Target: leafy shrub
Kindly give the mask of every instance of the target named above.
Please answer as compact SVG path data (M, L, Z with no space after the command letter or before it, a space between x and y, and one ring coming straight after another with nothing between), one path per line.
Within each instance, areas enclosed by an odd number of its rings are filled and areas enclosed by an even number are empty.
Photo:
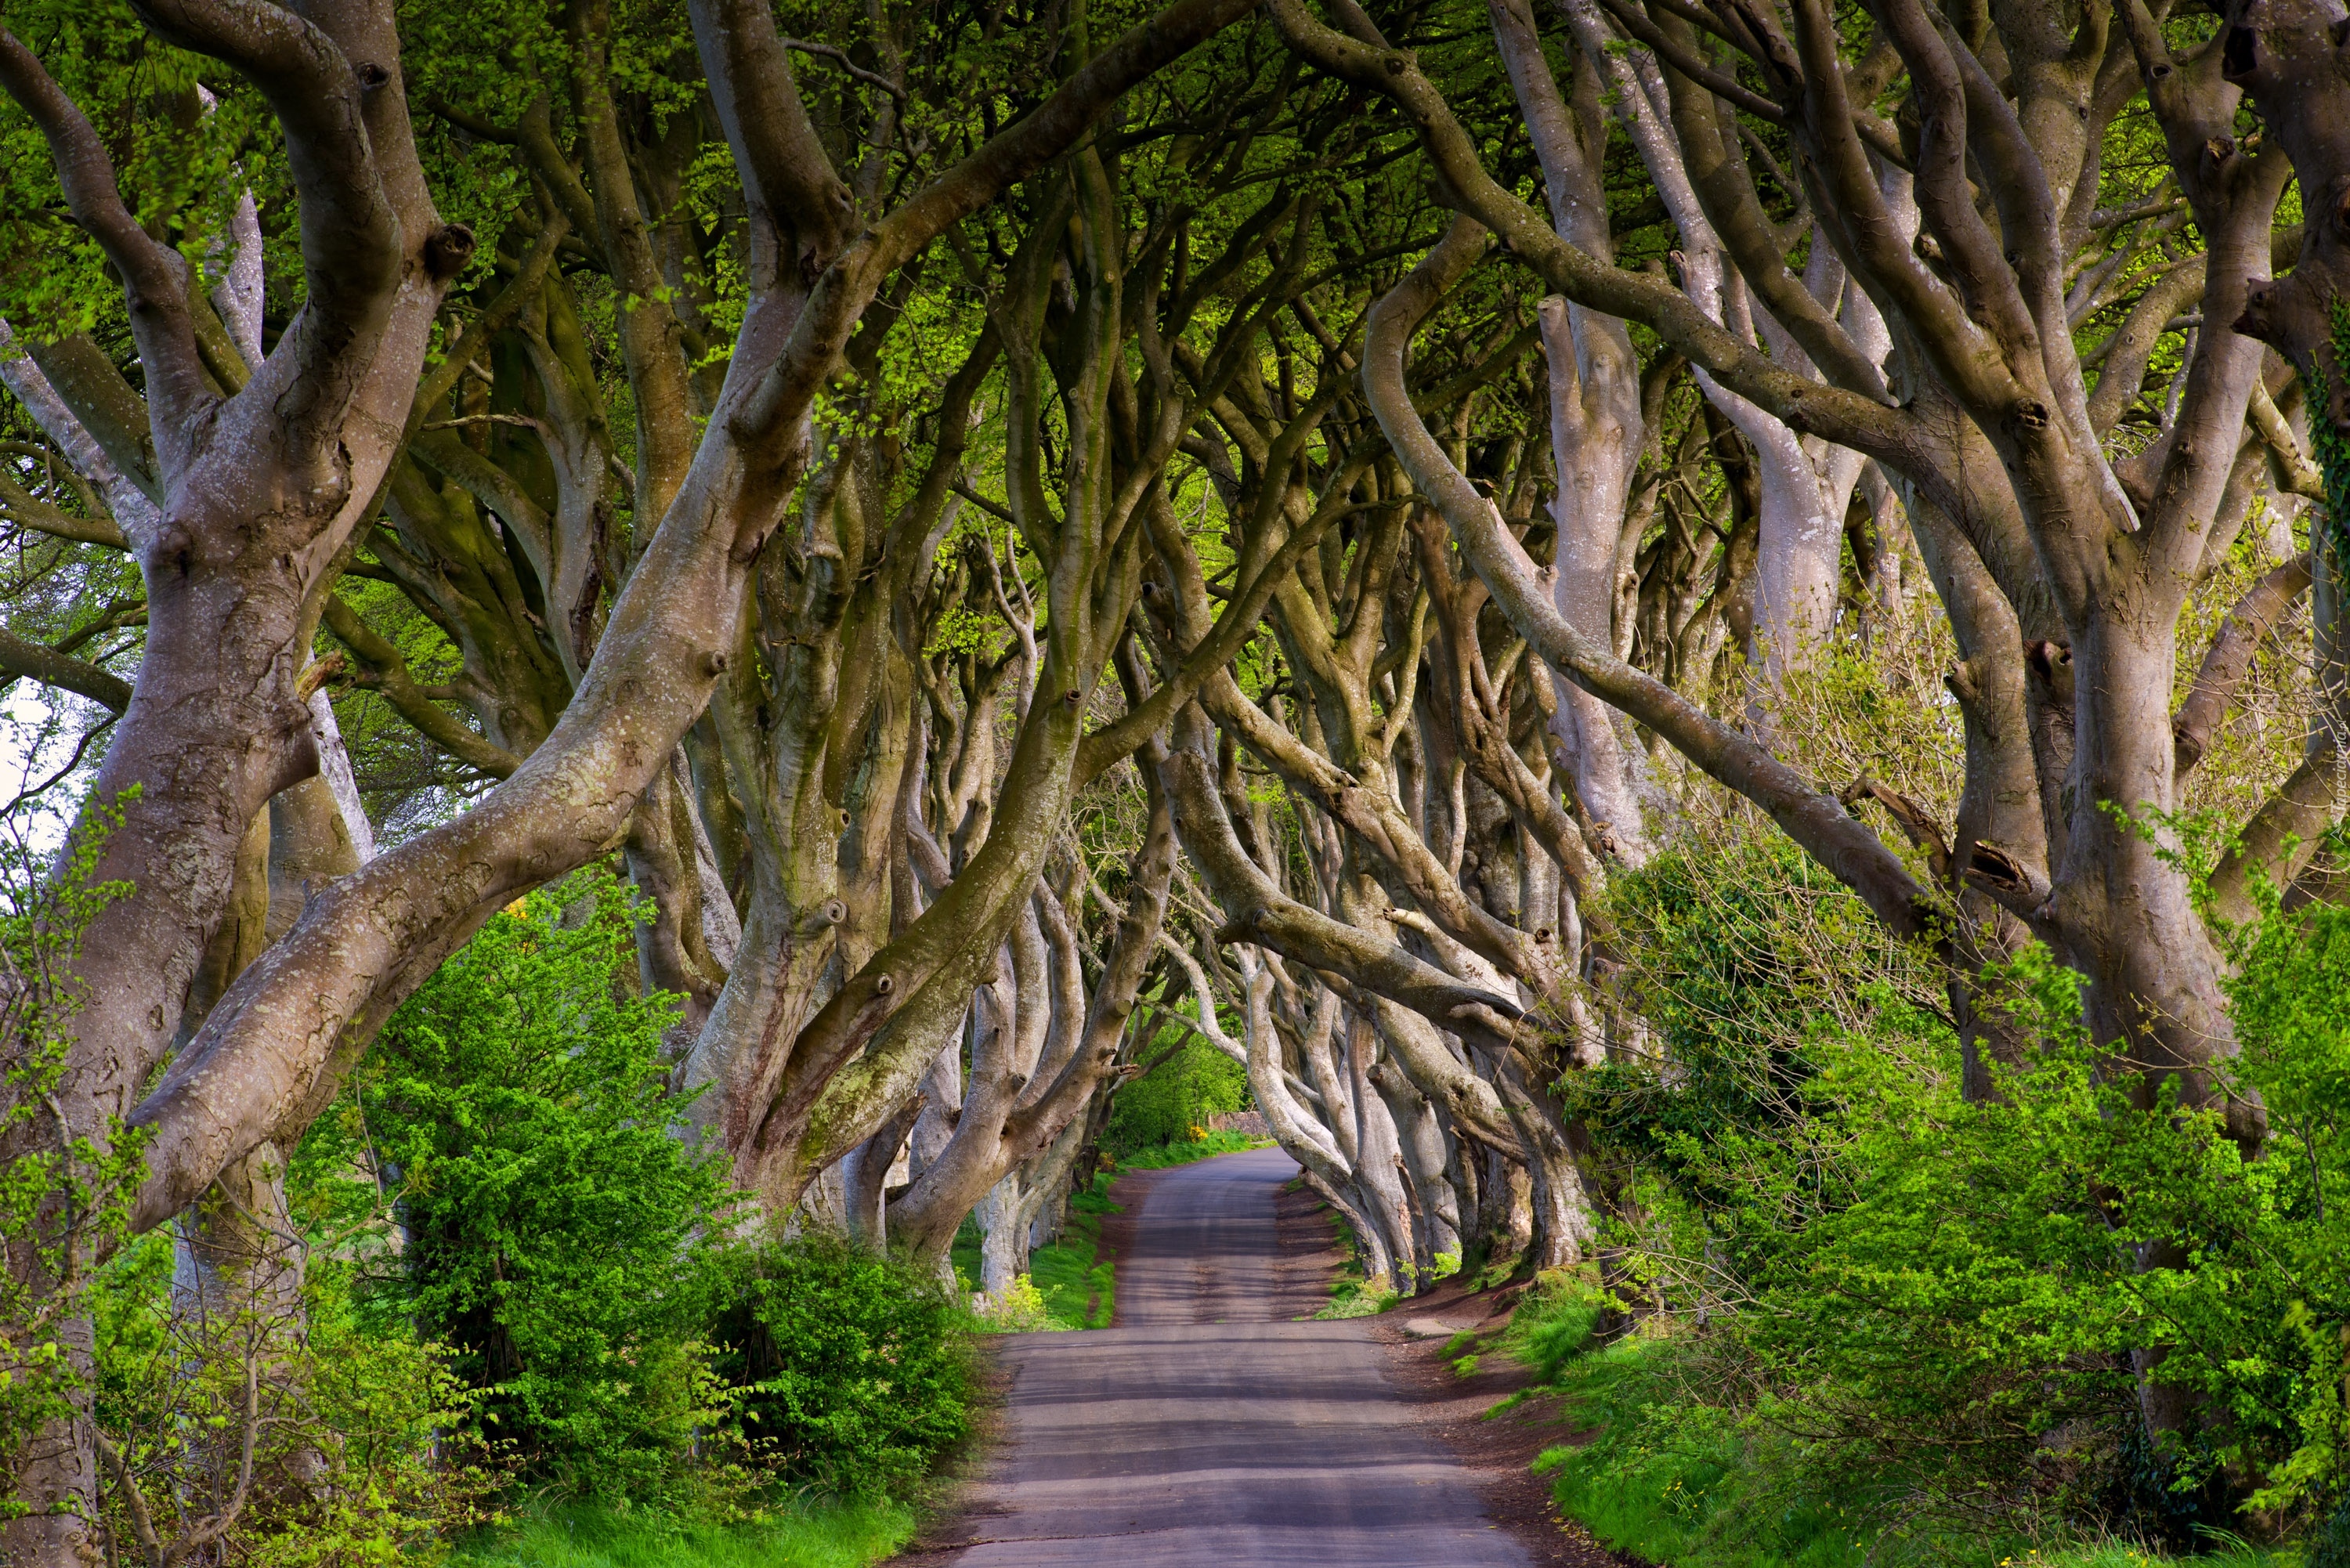
M159 1232L138 1239L99 1272L92 1294L97 1381L94 1417L108 1470L99 1521L118 1561L145 1560L158 1552L224 1566L397 1562L426 1568L445 1557L450 1537L496 1517L491 1503L505 1480L490 1463L471 1419L473 1398L436 1349L397 1329L386 1333L355 1319L335 1268L311 1270L296 1314L231 1300L174 1295L172 1239Z
M1903 1542L1880 1542L1874 1560L1840 1515L1837 1501L1808 1484L1803 1449L1792 1440L1720 1405L1690 1396L1709 1378L1701 1353L1683 1340L1633 1339L1568 1360L1558 1376L1577 1424L1596 1428L1587 1443L1545 1451L1534 1468L1553 1477L1555 1501L1606 1542L1642 1559L1688 1568L1857 1568L1873 1560L1901 1561Z
M2234 1068L2241 1085L2258 1093L2270 1116L2271 1142L2267 1158L2223 1174L2241 1181L2254 1195L2226 1254L2210 1260L2203 1302L2210 1321L2183 1325L2194 1339L2218 1330L2212 1358L2190 1357L2179 1370L2221 1406L2228 1422L2271 1453L2288 1451L2251 1506L2329 1516L2312 1539L2311 1568L2329 1551L2350 1568L2350 1281L2341 1263L2350 1253L2350 909L2328 904L2289 914L2272 906L2237 946L2238 975L2227 987L2242 1052ZM2254 1336L2274 1361L2258 1369L2241 1357ZM2216 1271L2222 1262L2241 1267L2253 1288L2248 1292Z
M698 1431L717 1422L723 1394L699 1347L721 1287L731 1199L724 1168L677 1133L681 1103L668 1093L660 1035L673 1013L666 998L617 995L614 978L634 972L629 899L610 877L595 873L565 884L573 918L556 896L536 895L493 920L391 1016L358 1076L355 1101L315 1128L304 1162L314 1170L374 1169L395 1191L405 1246L371 1254L359 1272L359 1301L380 1331L411 1321L449 1347L456 1373L482 1394L480 1418L525 1461L531 1478L577 1494L654 1501L685 1485ZM331 1211L339 1201L331 1190L314 1203Z
M630 900L608 877L591 873L498 916L391 1018L342 1105L316 1126L296 1158L291 1191L314 1247L313 1278L348 1285L338 1310L352 1334L425 1358L441 1397L441 1447L478 1431L511 1459L510 1476L567 1520L634 1521L618 1530L611 1561L629 1560L654 1534L767 1520L778 1488L816 1483L903 1535L896 1501L968 1428L967 1314L951 1294L898 1265L821 1239L754 1249L735 1238L726 1170L684 1133L660 1052L667 999L635 997ZM546 1533L530 1526L506 1543L519 1552ZM418 1350L418 1334L446 1343L446 1352ZM717 1562L733 1537L709 1538Z
M718 1370L734 1388L730 1406L750 1442L786 1480L816 1482L838 1495L872 1497L907 1487L968 1435L973 1372L962 1330L963 1309L949 1292L901 1262L871 1255L836 1239L814 1236L736 1257L733 1303L713 1329Z
M1789 1187L1836 1182L1843 1169L1804 1130L1841 1103L1819 1080L1824 1053L1861 1038L1894 1056L1906 1083L1929 1093L1954 1075L1955 1043L1941 1019L1941 979L1883 935L1861 902L1789 842L1777 838L1669 853L1611 882L1609 909L1630 962L1623 988L1662 1050L1626 1054L1558 1085L1568 1109L1597 1131L1618 1180L1648 1183L1685 1212L1704 1217L1703 1234L1677 1237L1734 1270L1758 1267L1790 1238L1773 1197Z
M1969 1105L1948 1085L1919 1094L1864 1048L1834 1058L1826 1072L1849 1107L1824 1122L1856 1176L1844 1200L1801 1229L1781 1261L1754 1276L1767 1310L1743 1315L1740 1334L1772 1382L1756 1407L1785 1429L1814 1438L1812 1464L1898 1496L1900 1511L1950 1520L1979 1512L2015 1519L2050 1508L2085 1522L2113 1522L2183 1545L2236 1522L2239 1505L2277 1511L2324 1501L2339 1483L2341 1347L2337 1331L2303 1332L2345 1317L2338 1245L2312 1182L2324 1159L2245 1158L2210 1112L2186 1112L2169 1093L2150 1110L2135 1106L2081 1024L2078 982L2036 950L2016 964L2009 1005L2037 1038L2025 1065L2001 1076L1999 1100ZM2319 940L2277 968L2300 998L2295 1015L2332 1010L2335 1040L2350 1014L2350 942ZM2184 1393L2190 1424L2147 1441L2132 1352L2158 1354L2154 1381ZM2276 1085L2280 1108L2295 1103L2257 1002L2243 1009L2247 1074ZM2301 955L2330 950L2341 969L2311 971Z
M1014 1277L999 1300L991 1300L983 1294L973 1297L973 1304L982 1324L992 1333L1028 1333L1066 1328L1051 1315L1045 1296L1026 1272Z
M0 1134L13 1152L0 1167L0 1229L16 1265L0 1273L0 1482L12 1482L28 1444L47 1423L71 1416L86 1385L68 1347L67 1324L89 1307L90 1260L121 1241L129 1230L130 1204L144 1176L143 1137L110 1116L105 1138L65 1137L53 1114L68 1062L70 1022L87 998L75 971L84 933L109 903L132 891L128 882L94 883L90 878L135 785L109 805L94 805L89 821L68 837L55 863L25 841L22 821L11 819L0 838L0 1037L11 1043L6 1062L0 1064ZM21 1517L29 1510L14 1485L0 1485L0 1522ZM16 723L0 716L0 736L22 745ZM33 1283L42 1278L61 1282L57 1288Z
M2350 1501L2345 1501L2311 1534L2304 1561L2305 1568L2350 1568Z

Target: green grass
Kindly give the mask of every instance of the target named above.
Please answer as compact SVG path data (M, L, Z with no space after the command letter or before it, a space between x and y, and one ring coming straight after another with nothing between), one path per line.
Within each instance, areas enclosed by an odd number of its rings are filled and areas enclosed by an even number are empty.
M1402 1298L1395 1292L1368 1289L1362 1279L1342 1277L1330 1286L1331 1301L1313 1315L1317 1320L1345 1320L1380 1314L1396 1304Z
M2284 1568L2300 1563L2297 1552L2271 1551L2249 1545L2231 1546L2188 1560L2168 1558L2137 1545L2113 1542L2013 1557L2011 1568L2151 1568L2157 1564L2178 1561L2189 1561L2198 1568Z
M1069 1219L1061 1241L1031 1255L1030 1279L1045 1297L1049 1312L1056 1321L1082 1329L1105 1328L1110 1325L1115 1305L1115 1271L1112 1262L1098 1259L1100 1229L1107 1216L1120 1210L1107 1196L1114 1176L1107 1171L1097 1173L1089 1190L1071 1194Z
M1144 1169L1167 1168L1228 1153L1275 1146L1269 1140L1253 1138L1243 1133L1231 1131L1210 1132L1201 1138L1136 1150L1118 1160L1123 1168Z
M1114 1265L1098 1258L1101 1223L1106 1216L1119 1210L1107 1196L1115 1174L1107 1170L1097 1173L1089 1189L1071 1194L1068 1221L1059 1241L1030 1253L1028 1276L1045 1300L1049 1328L1066 1330L1107 1328L1115 1309ZM981 1242L976 1224L966 1219L957 1236L951 1256L958 1276L968 1290L978 1276Z
M1893 1541L1856 1519L1858 1501L1826 1495L1806 1484L1806 1466L1794 1443L1741 1422L1729 1411L1679 1403L1670 1363L1680 1348L1669 1341L1635 1339L1572 1357L1554 1380L1576 1426L1602 1428L1588 1445L1547 1450L1534 1468L1554 1477L1555 1502L1607 1546L1675 1568L1876 1568L1879 1564L1978 1565L1981 1568L2150 1568L2175 1562L2200 1568L2292 1568L2300 1553L2217 1542L2213 1552L2178 1559L2132 1542L2030 1545L1928 1533Z
M1668 1362L1677 1347L1659 1340L1628 1340L1596 1352L1582 1349L1590 1326L1577 1307L1511 1335L1513 1352L1558 1367L1552 1378L1580 1428L1597 1425L1600 1433L1584 1447L1548 1449L1535 1463L1536 1471L1553 1476L1555 1501L1606 1544L1675 1568L1862 1568L1868 1559L1861 1542L1841 1526L1833 1510L1785 1490L1778 1461L1795 1462L1762 1444L1726 1412L1674 1404Z
M456 1553L452 1568L861 1568L892 1555L911 1537L914 1513L902 1503L816 1503L767 1522L723 1527L683 1527L671 1521L559 1509L546 1511Z
M1344 1262L1327 1288L1331 1300L1311 1316L1315 1320L1343 1320L1376 1315L1395 1305L1402 1298L1384 1278L1379 1283L1382 1288L1373 1289L1365 1278L1357 1240L1347 1219L1325 1203L1318 1210L1333 1228Z

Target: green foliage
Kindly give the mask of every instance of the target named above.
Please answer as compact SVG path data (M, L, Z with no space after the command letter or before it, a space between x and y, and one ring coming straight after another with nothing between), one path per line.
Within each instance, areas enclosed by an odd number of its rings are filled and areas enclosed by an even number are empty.
M203 1561L288 1568L311 1564L399 1563L426 1568L445 1559L452 1536L496 1519L493 1501L506 1480L480 1442L473 1410L479 1397L451 1371L446 1355L398 1325L388 1330L353 1313L341 1270L311 1270L296 1315L278 1311L267 1289L248 1294L233 1285L206 1302L174 1293L172 1239L151 1232L112 1259L91 1293L98 1379L93 1414L112 1483L101 1495L103 1521L117 1542L135 1542L142 1510L166 1545L190 1539L209 1519L226 1521ZM239 1505L238 1480L249 1437L255 1486Z
M1534 1366L1544 1382L1557 1378L1562 1369L1588 1347L1596 1328L1617 1303L1604 1292L1577 1276L1561 1272L1543 1274L1513 1314L1503 1348Z
M88 1307L95 1262L126 1235L129 1204L144 1172L142 1140L110 1117L104 1138L64 1135L56 1096L68 1062L69 1022L83 1007L84 986L75 972L83 936L104 907L131 891L126 883L91 880L105 840L121 823L120 803L96 803L52 866L19 839L10 836L0 855L0 1036L12 1044L11 1057L0 1077L0 1147L9 1157L0 1167L0 1232L9 1265L0 1275L0 1451L11 1470L25 1441L46 1422L68 1414L86 1376L68 1351L67 1326ZM0 1501L0 1521L28 1511L13 1488Z
M1855 1177L1847 1200L1814 1220L1757 1282L1772 1309L1743 1317L1744 1342L1786 1387L1758 1401L1763 1417L1817 1440L1814 1464L1897 1483L1902 1509L1962 1515L1998 1501L2022 1512L2028 1488L2081 1519L2116 1518L2165 1537L2233 1522L2233 1501L2259 1511L2292 1511L2340 1487L2341 1236L2320 1203L2320 1161L2245 1158L2210 1112L2184 1111L2170 1083L2150 1106L2134 1103L2135 1079L2111 1074L2081 1023L2078 981L2034 950L2015 965L2010 1007L2037 1043L2023 1066L2001 1075L1994 1103L1962 1104L1948 1083L1921 1095L1865 1048L1837 1056L1828 1069L1846 1108L1822 1121ZM2324 1015L2315 1033L2338 1058L2350 1002L2350 944L2285 941L2277 966L2251 971L2244 985L2245 1075L2262 1087L2291 1085L2312 1054L2263 1024L2264 1008ZM2153 1352L2155 1383L2186 1397L2189 1423L2149 1452L2142 1442L2131 1355Z
M732 1389L732 1410L757 1457L787 1480L816 1482L833 1494L876 1499L904 1491L945 1451L962 1442L969 1430L973 1371L959 1331L963 1310L950 1293L899 1262L875 1257L842 1241L812 1236L781 1246L736 1255L732 1304L716 1324L712 1337L724 1346L715 1364Z
M2242 1086L2257 1093L2268 1114L2271 1143L2267 1158L2241 1174L2248 1191L2232 1251L2237 1275L2197 1315L2189 1333L2221 1332L2239 1343L2246 1327L2270 1317L2269 1360L2204 1373L2199 1385L2228 1398L2230 1417L2241 1428L2265 1437L2264 1448L2293 1445L2251 1505L2279 1509L2332 1503L2329 1525L2350 1563L2350 1412L2345 1412L2345 1372L2350 1370L2350 1285L2341 1263L2350 1253L2350 1218L2341 1196L2350 1192L2350 909L2324 904L2291 914L2272 907L2238 947L2238 976L2228 985L2241 1052L2234 1068Z
M1401 1297L1395 1290L1380 1288L1384 1282L1367 1282L1358 1279L1344 1279L1332 1286L1332 1300L1313 1315L1317 1320L1346 1320L1379 1314L1397 1303Z
M1402 1299L1390 1279L1383 1274L1376 1278L1366 1278L1364 1257L1357 1235L1345 1217L1325 1205L1321 1210L1332 1226L1340 1251L1347 1261L1328 1288L1331 1300L1312 1315L1317 1320L1344 1320L1380 1314Z
M1060 1331L1071 1326L1056 1322L1051 1314L1046 1299L1027 1272L1015 1275L998 1299L974 1298L978 1319L985 1332L1010 1334Z
M1216 1114L1240 1111L1249 1104L1245 1067L1211 1047L1192 1039L1177 1047L1141 1076L1118 1087L1102 1140L1103 1147L1128 1165L1133 1151L1199 1142L1207 1137L1206 1119Z
M743 1524L696 1527L668 1519L591 1510L570 1510L539 1514L524 1521L518 1529L471 1545L455 1558L457 1568L860 1568L893 1554L913 1532L913 1511L903 1503L882 1501L823 1501L797 1504L772 1517Z
M2330 421L2315 421L2311 430L2311 444L2324 480L2331 556L2338 573L2350 543L2350 443ZM2327 301L2333 365L2330 370L2322 358L2314 356L2309 396L2312 407L2324 406L2328 400L2330 377L2350 374L2350 303L2336 297Z
M1787 1134L1821 1108L1817 1055L1802 1021L1813 1021L1814 1033L1864 1032L1885 1041L1917 1039L1929 1057L1947 1054L1947 1033L1923 1008L1913 981L1888 962L1887 945L1863 906L1793 844L1775 838L1722 853L1665 854L1611 888L1611 906L1626 951L1638 954L1629 993L1674 1069L1665 1074L1653 1055L1630 1055L1571 1076L1559 1085L1570 1110L1605 1130L1610 1154L1717 1220L1712 1240L1737 1251L1775 1245L1780 1227L1766 1218L1753 1227L1735 1223L1752 1211L1757 1184L1803 1179L1803 1171L1787 1164Z
M255 94L232 74L161 41L127 5L109 0L35 0L9 7L10 29L36 47L45 67L105 136L122 192L141 223L178 244L198 264L215 253L242 179L268 204L286 189L277 130ZM110 336L126 328L120 288L104 266L97 243L68 218L51 158L32 121L11 100L0 99L0 317L31 338L53 338L97 327ZM198 82L219 96L208 110L198 97Z
M1887 1563L1943 1563L2000 1568L2156 1568L2164 1554L2140 1541L2118 1537L2080 1545L1980 1528L1894 1530L1814 1475L1807 1443L1696 1396L1715 1376L1703 1349L1688 1342L1638 1337L1569 1359L1552 1380L1579 1427L1591 1427L1589 1438L1544 1452L1534 1468L1553 1479L1555 1501L1611 1547L1640 1559L1687 1568L1860 1568ZM2295 1557L2246 1547L2217 1532L2193 1539L2201 1568L2285 1568Z
M1344 1320L1379 1314L1401 1299L1391 1280L1383 1274L1376 1278L1366 1278L1366 1264L1356 1231L1343 1216L1326 1208L1346 1262L1329 1288L1331 1300L1313 1314L1316 1320Z
M983 1332L1098 1329L1111 1326L1115 1312L1115 1263L1099 1256L1101 1227L1107 1215L1122 1210L1108 1196L1116 1172L1097 1170L1087 1189L1071 1193L1067 1219L1060 1236L1052 1243L1030 1251L1027 1279L1042 1302L1042 1318L1017 1327L1001 1321L978 1320ZM976 1223L967 1219L958 1232L951 1260L964 1289L979 1273L981 1238Z
M1054 1243L1031 1252L1029 1277L1045 1298L1048 1314L1057 1325L1078 1329L1109 1328L1115 1314L1115 1263L1100 1257L1100 1229L1107 1216L1121 1210L1107 1197L1114 1178L1107 1172L1097 1173L1089 1190L1072 1194L1068 1217L1061 1235Z
M1766 1560L1835 1562L1846 1534L1878 1552L1947 1555L2043 1532L2117 1530L2183 1547L2221 1529L2282 1530L2328 1515L2344 1491L2345 1223L2326 1195L2350 1189L2339 1124L2350 1099L2350 911L2271 913L2241 940L2232 998L2241 1049L2232 1086L2268 1106L2272 1139L2258 1158L2230 1142L2218 1116L2114 1068L2085 1028L2079 978L2033 948L1977 993L2028 1044L1987 1102L1961 1096L1955 1039L1865 951L1806 965L1819 924L1771 909L1776 857L1624 878L1626 899L1655 948L1643 956L1643 1002L1667 1037L1662 1066L1605 1069L1580 1100L1619 1179L1627 1298L1663 1307L1668 1338L1575 1355L1597 1320L1528 1327L1521 1348L1569 1386L1578 1422L1607 1422L1607 1438L1559 1464L1561 1500L1620 1545L1674 1563L1748 1561L1706 1532L1706 1520L1785 1521ZM2141 1368L2182 1417L2149 1443L2140 1405Z
M671 1013L666 999L616 995L615 978L633 968L629 898L601 873L566 884L567 898L538 894L493 920L392 1016L359 1077L351 1115L323 1120L307 1160L396 1174L406 1248L361 1270L360 1297L381 1325L411 1319L451 1347L460 1375L485 1393L481 1418L525 1458L532 1474L577 1495L658 1497L675 1478L723 1398L697 1348L719 1287L731 1201L723 1168L674 1130L681 1106L668 1092L660 1040Z
M2153 1568L2168 1559L2141 1543L2116 1539L2085 1545L2043 1550L2028 1549L2001 1558L1998 1568ZM2322 1568L2315 1561L2300 1558L2293 1548L2266 1549L2243 1541L2214 1536L2206 1544L2211 1549L2196 1552L2192 1560L2199 1568Z
M316 1126L295 1161L294 1199L321 1251L313 1277L348 1283L352 1328L385 1346L411 1345L411 1324L450 1347L426 1355L450 1406L445 1428L482 1433L543 1502L569 1499L578 1511L541 1517L477 1561L635 1561L655 1537L722 1562L773 1538L810 1562L863 1562L905 1533L899 1500L968 1431L971 1383L963 1310L951 1294L900 1265L817 1237L754 1249L734 1239L725 1172L684 1130L660 1051L668 1001L631 996L633 908L623 888L599 872L497 916L392 1018L340 1108ZM858 1503L823 1515L871 1544L858 1556L809 1555L813 1515L767 1520L748 1535L715 1530L732 1521L759 1522L776 1489L811 1486ZM558 1517L563 1540L594 1538L596 1556L552 1557Z
M1856 1568L1872 1559L1836 1511L1801 1486L1804 1456L1789 1438L1742 1421L1735 1412L1686 1396L1687 1351L1669 1342L1634 1339L1565 1363L1556 1379L1576 1423L1598 1428L1589 1442L1545 1451L1534 1468L1553 1477L1555 1501L1608 1545L1649 1561L1695 1568Z
M2306 1545L2305 1568L2350 1568L2350 1500L2346 1500L2312 1532Z

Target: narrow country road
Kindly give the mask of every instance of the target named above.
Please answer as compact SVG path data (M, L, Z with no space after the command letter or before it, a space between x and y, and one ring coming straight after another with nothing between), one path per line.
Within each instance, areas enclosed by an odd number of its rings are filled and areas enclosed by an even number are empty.
M1531 1562L1486 1516L1476 1483L1419 1424L1384 1372L1381 1353L1367 1322L1286 1322L1304 1306L1296 1281L1284 1279L1275 1223L1274 1194L1298 1168L1276 1149L1226 1156L1167 1172L1146 1193L1133 1244L1118 1266L1119 1328L1019 1336L1003 1342L1011 1384L1000 1450L971 1498L974 1538L952 1561L960 1568L1503 1568Z

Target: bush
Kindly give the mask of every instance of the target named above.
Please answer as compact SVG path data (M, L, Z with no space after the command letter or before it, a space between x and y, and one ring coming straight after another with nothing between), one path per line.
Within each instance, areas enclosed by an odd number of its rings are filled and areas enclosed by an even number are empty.
M409 1324L449 1346L455 1372L481 1393L480 1419L522 1459L530 1479L574 1494L650 1501L686 1489L698 1431L717 1422L723 1394L699 1347L723 1284L731 1199L723 1166L677 1134L681 1103L668 1093L660 1037L673 1012L666 998L616 995L615 977L634 975L631 911L624 888L598 873L565 884L569 904L538 894L494 919L392 1015L356 1079L355 1099L315 1128L300 1164L319 1176L313 1210L329 1214L348 1199L347 1172L373 1170L394 1189L405 1246L375 1251L359 1265L356 1299L380 1333Z
M534 896L495 919L392 1016L338 1110L320 1119L296 1157L291 1190L313 1244L313 1279L348 1286L338 1312L368 1343L425 1356L442 1393L442 1439L479 1432L508 1458L507 1487L526 1486L540 1520L619 1521L610 1561L630 1560L660 1532L760 1522L785 1489L812 1486L855 1502L840 1518L901 1521L897 1501L968 1428L967 1314L951 1293L902 1267L824 1239L754 1248L735 1238L726 1168L684 1132L661 1053L668 1000L629 995L635 971L629 898L601 873L575 877L557 896ZM506 1544L539 1552L547 1532L531 1525ZM711 1535L712 1562L751 1539ZM419 1351L417 1334L446 1344L446 1352Z
M2350 1568L2350 1500L2335 1507L2332 1514L2314 1531L2308 1542L2303 1568Z
M754 1452L787 1480L814 1482L837 1495L871 1498L907 1489L968 1434L974 1374L962 1324L964 1310L949 1291L901 1262L873 1256L836 1239L814 1236L737 1257L733 1304L716 1323L717 1370L733 1388L729 1402Z
M1560 1508L1586 1523L1604 1542L1643 1559L1686 1568L1857 1568L1875 1561L1902 1561L1907 1543L1887 1539L1865 1551L1834 1497L1809 1484L1800 1444L1721 1405L1690 1396L1712 1376L1701 1349L1684 1340L1633 1339L1567 1360L1558 1376L1577 1424L1597 1428L1588 1443L1545 1451L1535 1469L1554 1476L1554 1496ZM1996 1555L1970 1554L1969 1561L1996 1561Z
M312 1270L296 1314L217 1294L211 1301L174 1295L172 1240L156 1232L139 1239L99 1272L91 1295L96 1339L95 1423L109 1463L100 1519L118 1561L194 1552L193 1562L291 1568L309 1564L395 1562L424 1568L443 1559L450 1537L496 1517L491 1504L506 1479L489 1465L473 1428L470 1395L437 1349L398 1329L386 1333L355 1320L335 1269ZM239 1484L249 1443L252 1484Z
M1028 1273L1016 1274L998 1301L976 1294L972 1304L984 1331L995 1333L1026 1333L1066 1330L1070 1326L1057 1321L1051 1314L1046 1298Z

